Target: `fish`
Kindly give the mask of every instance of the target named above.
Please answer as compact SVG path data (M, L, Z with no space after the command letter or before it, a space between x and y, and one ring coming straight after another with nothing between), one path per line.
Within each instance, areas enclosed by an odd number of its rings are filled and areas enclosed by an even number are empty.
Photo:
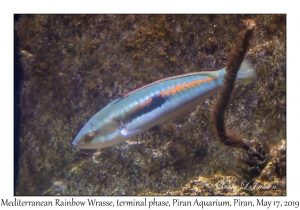
M121 143L142 132L156 125L178 116L195 108L211 96L217 93L222 87L224 81L224 77L226 73L226 67L213 71L203 71L191 73L165 78L139 88L114 100L99 111L88 121L73 140L72 145L81 149L99 149L114 146ZM242 63L236 77L235 84L245 84L254 83L257 78L257 74L252 65L246 58Z

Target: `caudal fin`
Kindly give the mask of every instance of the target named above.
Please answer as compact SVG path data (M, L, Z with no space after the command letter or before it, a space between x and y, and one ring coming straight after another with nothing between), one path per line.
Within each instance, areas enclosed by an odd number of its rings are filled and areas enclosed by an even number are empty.
M246 59L242 62L242 63L236 77L236 84L247 84L256 82L257 78L257 74L251 63Z

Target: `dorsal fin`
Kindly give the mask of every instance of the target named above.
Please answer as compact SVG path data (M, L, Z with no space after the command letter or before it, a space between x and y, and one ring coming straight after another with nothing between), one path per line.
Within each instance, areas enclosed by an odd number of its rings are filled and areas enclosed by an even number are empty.
M109 103L106 107L110 106L117 103L121 100L123 99L120 97L116 99Z

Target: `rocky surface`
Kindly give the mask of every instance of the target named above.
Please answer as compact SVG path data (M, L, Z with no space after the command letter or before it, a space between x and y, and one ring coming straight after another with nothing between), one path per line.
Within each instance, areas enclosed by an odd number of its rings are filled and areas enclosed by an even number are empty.
M16 195L165 195L170 194L182 195L186 194L197 195L243 195L285 195L285 144L286 132L286 15L22 15L15 27L18 37L22 68L21 92L20 171ZM240 30L240 21L251 17L257 24L257 37L253 46L246 56L253 64L258 73L258 81L254 84L238 86L234 91L226 114L228 127L249 139L256 139L264 144L269 158L260 176L253 179L249 179L247 166L239 161L237 157L245 156L244 151L229 148L218 142L211 119L211 109L216 99L215 95L193 110L183 116L154 127L149 130L122 144L101 150L79 150L71 146L72 140L88 119L112 100L151 82L170 76L209 69L223 68ZM258 182L279 186L274 190L257 190L253 192L237 189L243 181ZM223 190L218 188L219 184L226 181L231 183L234 189Z

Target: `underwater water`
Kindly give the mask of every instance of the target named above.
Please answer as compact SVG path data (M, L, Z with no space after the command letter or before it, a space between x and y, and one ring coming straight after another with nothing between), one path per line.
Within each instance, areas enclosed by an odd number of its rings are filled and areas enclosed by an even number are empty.
M16 35L18 39L21 71L20 88L20 107L21 111L20 126L20 147L19 172L16 191L16 195L262 195L286 195L285 157L286 133L286 15L21 15L19 20L15 22ZM160 79L181 74L223 68L226 64L231 49L235 46L237 35L241 29L241 20L252 18L257 23L256 36L246 57L253 65L257 72L257 83L238 86L234 89L226 114L226 121L229 128L248 139L256 139L263 143L268 154L260 176L250 178L248 166L240 161L236 157L248 157L243 150L228 147L222 144L218 140L211 117L211 110L217 98L217 93L189 112L150 129L121 144L99 150L81 150L72 146L72 141L80 130L91 117L111 101L138 88ZM276 190L241 190L240 185L245 182L257 182L271 186L276 186Z

